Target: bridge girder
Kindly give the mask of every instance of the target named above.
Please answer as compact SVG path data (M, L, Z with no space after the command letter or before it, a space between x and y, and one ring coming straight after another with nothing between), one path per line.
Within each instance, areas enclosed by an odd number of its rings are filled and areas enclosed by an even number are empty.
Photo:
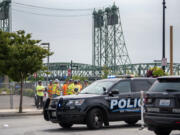
M72 67L72 76L78 76L91 78L96 77L101 77L103 67L94 66L89 64L75 63L50 63L49 66L49 70L50 74L48 75L49 79L55 79L57 78L62 79L67 77L68 75L68 69L71 69ZM145 76L148 69L156 66L159 67L161 67L161 63L136 63L138 64L134 64L120 65L116 67L118 72L115 73L118 74L133 74L139 76ZM173 66L173 71L174 75L180 75L180 63L174 63ZM169 73L170 71L170 64L168 63L166 67L166 72ZM44 72L42 75L42 76L46 77L47 76ZM111 67L108 68L111 69ZM45 65L47 65L46 63ZM111 74L111 71L110 72Z

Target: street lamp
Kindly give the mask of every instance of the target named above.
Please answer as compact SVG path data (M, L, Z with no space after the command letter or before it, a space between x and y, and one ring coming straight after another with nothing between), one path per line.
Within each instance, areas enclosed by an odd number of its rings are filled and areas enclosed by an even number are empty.
M165 64L163 64L166 59L165 58L165 14L166 4L165 0L163 0L163 4L162 2L163 6L163 24L162 37L162 68L165 72Z
M42 46L47 46L48 51L50 51L50 43L48 42L46 43L41 43ZM47 61L47 72L49 72L49 56L48 54ZM48 75L47 73L46 84L48 84Z

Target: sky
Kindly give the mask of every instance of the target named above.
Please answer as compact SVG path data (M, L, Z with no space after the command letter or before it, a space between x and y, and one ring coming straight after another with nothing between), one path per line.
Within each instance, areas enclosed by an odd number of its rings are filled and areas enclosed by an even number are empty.
M12 30L15 31L20 30L24 30L28 33L32 33L32 37L35 39L39 39L43 42L49 42L50 44L51 51L54 51L54 55L50 57L50 62L69 62L71 61L79 63L92 64L92 10L80 11L73 11L51 10L28 7L16 4L19 3L58 9L95 9L105 8L113 5L114 2L119 7L120 11L122 25L126 44L130 58L133 63L150 63L156 60L160 60L162 57L162 0L13 0L12 9ZM174 62L180 63L180 37L179 39L180 31L180 0L166 0L166 57L169 62L169 28L172 24L174 28ZM44 15L37 15L42 14Z

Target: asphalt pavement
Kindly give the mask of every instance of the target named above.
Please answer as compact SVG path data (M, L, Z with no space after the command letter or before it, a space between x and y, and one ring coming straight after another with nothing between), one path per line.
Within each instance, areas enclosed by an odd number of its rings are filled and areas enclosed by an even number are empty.
M101 129L97 130L90 130L86 128L86 125L75 125L70 129L66 129L68 130L63 129L57 124L52 123L44 120L43 117L44 116L24 116L20 117L6 117L0 118L0 135L93 135L91 134L98 135L154 135L154 133L146 129L142 130L139 130L140 126L139 124L138 124L134 126L129 126L123 122L111 122L109 127L105 127ZM173 135L180 135L180 131L174 131L170 134Z

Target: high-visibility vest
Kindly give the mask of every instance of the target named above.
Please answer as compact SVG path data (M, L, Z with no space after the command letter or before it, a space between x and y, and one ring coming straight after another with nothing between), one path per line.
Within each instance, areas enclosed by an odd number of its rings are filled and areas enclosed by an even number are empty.
M64 84L62 87L63 93L63 95L67 95L68 84Z
M80 92L80 85L76 84L78 85L74 85L74 92L72 93L77 94Z
M52 94L60 95L59 85L58 84L54 84L53 87Z
M82 85L80 84L78 84L80 88L80 92L82 89Z
M38 85L37 85L36 89L38 97L39 96L44 96L44 92L43 93L44 90L44 86L40 85L42 86ZM43 90L43 91L39 91L42 90Z
M68 85L67 94L70 95L74 94L74 83L72 83Z
M49 83L48 88L48 93L49 97L52 97L53 85L54 84L50 85Z

